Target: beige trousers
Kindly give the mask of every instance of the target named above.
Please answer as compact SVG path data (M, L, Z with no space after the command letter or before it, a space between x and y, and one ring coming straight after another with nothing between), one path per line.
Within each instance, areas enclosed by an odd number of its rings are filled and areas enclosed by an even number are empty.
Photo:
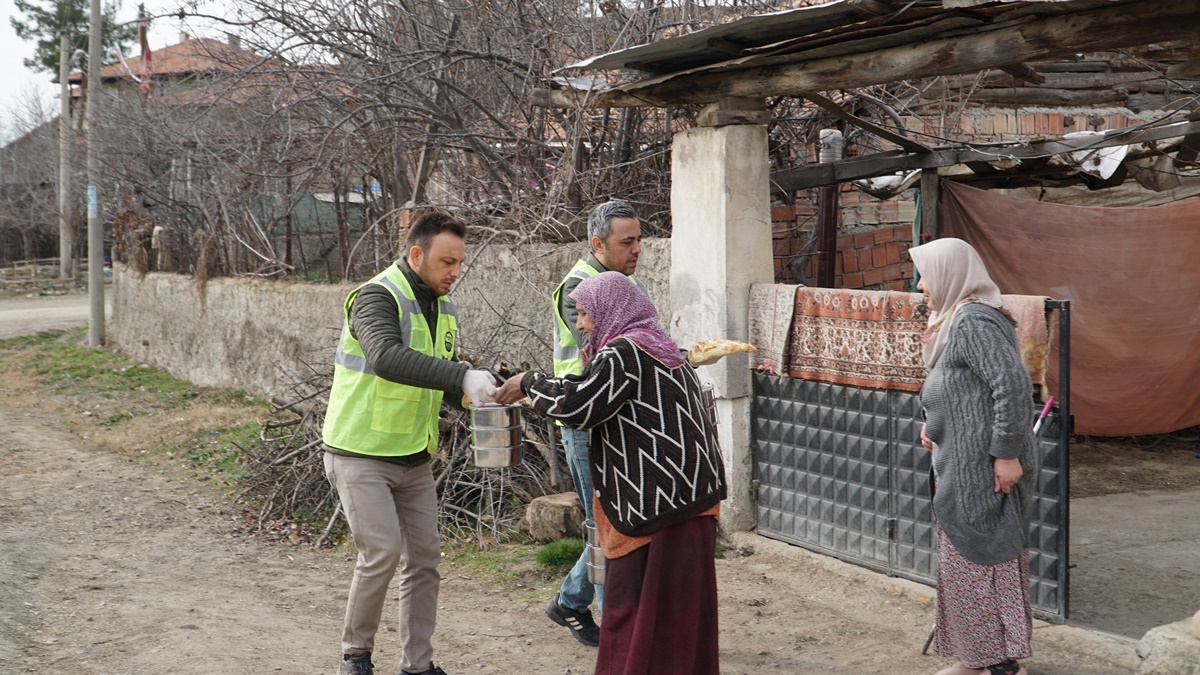
M413 673L431 669L432 653L431 639L435 626L440 577L436 567L440 559L440 540L438 531L436 490L429 463L408 467L368 458L349 457L325 453L324 464L328 479L338 492L358 553L347 605L341 646L343 653L353 655L372 651L390 582L399 568L399 635L403 653L400 668Z

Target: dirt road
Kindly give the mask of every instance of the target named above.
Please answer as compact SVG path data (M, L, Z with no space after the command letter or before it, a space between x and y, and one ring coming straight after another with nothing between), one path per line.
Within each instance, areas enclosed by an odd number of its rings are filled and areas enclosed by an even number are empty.
M9 376L0 381L0 662L0 673L149 673L154 674L331 673L336 670L341 619L353 562L344 552L296 547L244 536L243 515L222 498L182 479L181 464L143 461L118 429L76 425L84 436L71 432L64 415L78 414L75 409L48 401L33 382ZM882 575L749 534L738 534L728 542L734 555L718 561L722 673L933 673L948 662L918 653L932 623L932 589ZM542 609L558 581L527 572L504 584L461 563L443 562L438 629L434 638L437 662L449 673L590 673L596 652L577 643L543 616ZM1035 632L1035 657L1026 662L1031 675L1101 675L1131 673L1137 664L1133 642L1065 626L1039 624ZM86 321L86 298L68 296L28 302L18 298L0 302L0 327L12 332L8 319L26 310L26 332L49 328L58 316L44 307L82 307ZM396 672L398 660L394 587L374 656L380 673Z
M345 555L248 539L234 534L235 512L159 468L132 458L88 449L86 442L67 433L56 414L0 406L0 587L0 669L5 672L82 673L326 673L335 671L342 610L352 563ZM932 619L931 590L746 534L735 539L734 546L753 547L754 554L718 561L721 614L722 673L838 673L935 672L946 662L918 654ZM578 644L541 614L553 584L533 577L503 587L452 563L442 567L444 579L435 645L437 662L450 673L590 673L596 652ZM1063 675L1131 672L1136 662L1131 644L1062 626L1043 626L1036 631L1036 658L1029 662L1029 673ZM375 657L382 672L395 672L398 659L394 609L387 613Z
M62 295L42 296L30 293L20 294L9 294L0 296L0 340L43 330L63 329L87 325L89 309L89 299L87 293L77 291ZM106 288L106 298L107 310L111 312L111 288Z

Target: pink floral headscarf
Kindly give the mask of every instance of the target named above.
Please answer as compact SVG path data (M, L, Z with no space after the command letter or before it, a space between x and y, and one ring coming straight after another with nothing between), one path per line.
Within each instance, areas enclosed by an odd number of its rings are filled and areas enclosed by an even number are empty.
M670 369L683 365L684 359L674 341L660 325L658 313L650 299L621 272L608 271L583 280L569 296L590 318L594 325L592 333L581 353L585 364L610 341L619 337L626 338Z

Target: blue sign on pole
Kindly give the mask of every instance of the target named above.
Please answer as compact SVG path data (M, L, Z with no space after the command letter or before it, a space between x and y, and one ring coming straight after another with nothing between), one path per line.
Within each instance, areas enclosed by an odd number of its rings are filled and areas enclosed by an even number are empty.
M89 185L87 189L88 193L88 218L91 219L97 218L98 208L97 187Z

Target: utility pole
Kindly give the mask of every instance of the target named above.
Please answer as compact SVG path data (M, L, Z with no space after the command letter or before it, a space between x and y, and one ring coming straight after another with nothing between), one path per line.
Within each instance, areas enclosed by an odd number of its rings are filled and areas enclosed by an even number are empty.
M60 238L59 247L60 269L59 276L62 280L73 276L73 240L71 208L70 128L71 109L69 77L71 53L69 36L64 32L60 37L60 60L59 69L60 91L60 116L58 125L59 145L59 224Z
M90 16L87 83L88 97L86 112L88 196L88 225L87 229L88 261L89 322L88 345L94 348L102 346L105 338L104 294L103 281L103 247L104 241L103 222L99 190L100 167L98 126L100 119L99 110L102 97L100 72L101 66L101 0L90 0Z

